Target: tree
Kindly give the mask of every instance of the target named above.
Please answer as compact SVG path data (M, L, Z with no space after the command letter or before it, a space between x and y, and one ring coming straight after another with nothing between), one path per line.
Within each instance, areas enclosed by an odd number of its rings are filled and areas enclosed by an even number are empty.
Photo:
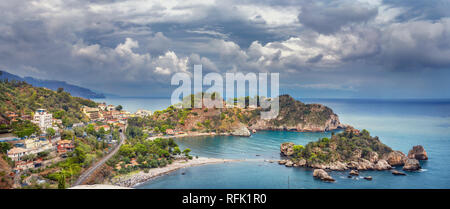
M61 172L59 173L58 182L58 189L65 189L66 187L65 176L63 172Z
M181 154L181 151L179 147L178 146L174 148L173 153L173 154L177 155Z
M119 105L114 108L118 111L120 111L124 108L120 105Z
M21 138L24 137L28 137L36 133L38 133L40 132L40 128L35 124L30 121L26 120L18 120L20 121L13 122L12 126L13 130L13 133L17 136Z
M57 93L62 93L64 90L64 88L60 87L57 89Z
M69 130L64 130L61 135L61 138L64 139L71 140L74 136L74 132Z
M77 127L73 128L73 129L75 136L80 137L82 137L84 132L84 131L83 127Z
M192 151L188 148L187 147L184 151L183 149L183 154L185 154L185 156L189 156L189 153Z
M86 128L85 130L87 134L96 136L96 132L93 124L89 124Z
M106 134L106 132L104 128L105 127L101 127L97 133L97 137L102 138L104 138Z
M56 131L52 128L47 128L46 131L47 135L51 138L52 138L56 135Z
M128 144L124 144L126 145L122 145L119 149L119 151L120 155L125 156L131 158L135 156L135 152L134 148L130 145Z
M4 153L6 154L8 150L9 150L13 147L12 146L10 143L4 142L0 142L0 153Z

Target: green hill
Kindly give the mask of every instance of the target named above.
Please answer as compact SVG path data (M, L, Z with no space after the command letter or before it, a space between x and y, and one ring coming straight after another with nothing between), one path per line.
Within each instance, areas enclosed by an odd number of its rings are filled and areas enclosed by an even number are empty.
M73 97L62 89L55 91L40 87L35 87L22 81L10 81L4 80L0 82L0 120L9 122L10 118L7 117L7 112L14 112L21 116L27 115L31 116L36 109L43 108L53 114L54 118L60 119L63 121L63 125L68 126L81 121L87 121L88 119L79 109L84 105L94 107L98 104L90 100L77 97Z

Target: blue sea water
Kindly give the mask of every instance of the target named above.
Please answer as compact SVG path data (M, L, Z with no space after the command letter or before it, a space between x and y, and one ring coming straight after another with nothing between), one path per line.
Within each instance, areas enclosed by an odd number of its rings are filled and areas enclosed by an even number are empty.
M390 188L394 189L407 188L450 188L450 138L450 100L421 100L417 99L407 100L346 99L299 99L306 103L320 103L328 106L338 114L342 123L349 124L360 129L367 129L375 136L379 136L381 141L396 150L400 150L406 154L414 145L424 145L430 160L421 162L423 170L416 172L406 172L408 176L394 176L388 171L360 171L360 177L348 179L347 172L330 172L331 176L337 180L333 183L322 182L313 178L311 169L299 168L289 168L265 161L280 159L279 150L279 144L289 141L298 144L304 144L322 137L330 136L332 132L320 133L306 133L267 131L261 131L249 137L218 136L214 137L196 137L175 139L181 148L191 148L192 154L204 157L245 159L249 161L206 165L182 169L152 180L137 187L138 188L285 188ZM128 99L126 103L116 100L126 108L143 108L150 109L159 105L161 109L166 107L169 101L146 99L134 100ZM361 178L365 176L372 176L374 180L368 181Z

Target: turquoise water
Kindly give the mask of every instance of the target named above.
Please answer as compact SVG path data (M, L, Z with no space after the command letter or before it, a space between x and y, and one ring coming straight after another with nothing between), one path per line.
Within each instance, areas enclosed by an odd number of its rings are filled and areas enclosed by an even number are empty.
M339 115L341 122L369 130L372 135L379 136L381 141L394 149L407 153L412 146L419 144L423 145L428 153L430 159L422 164L423 170L419 172L407 172L408 176L394 176L388 171L363 171L360 178L347 179L347 172L329 172L337 180L332 184L313 179L312 170L303 168L290 168L263 161L280 159L279 150L280 143L290 141L299 144L304 144L322 137L328 136L332 133L306 133L263 131L257 133L248 138L227 136L184 138L175 140L183 148L188 147L192 150L192 154L204 157L244 159L250 159L249 161L207 165L188 168L176 171L168 175L157 178L139 186L137 188L278 188L440 188L450 188L450 180L448 176L450 172L450 100L363 100L341 99L300 99L307 103L321 103L330 107ZM149 100L144 103L140 100L134 106L145 106L148 101L155 107L157 102ZM361 178L369 175L373 177L373 181L367 181Z

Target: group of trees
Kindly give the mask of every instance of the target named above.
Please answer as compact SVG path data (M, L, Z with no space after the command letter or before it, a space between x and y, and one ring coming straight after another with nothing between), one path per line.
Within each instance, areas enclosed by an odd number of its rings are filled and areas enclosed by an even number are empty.
M184 156L191 159L190 153L190 149L186 149L182 151L180 149L173 139L167 139L159 138L152 140L146 140L148 134L144 134L141 127L129 125L126 131L127 139L127 144L122 145L116 155L108 161L108 165L115 168L119 164L120 166L119 173L126 173L140 168L142 169L146 169L158 167L163 167L172 162L176 156ZM137 166L129 164L134 159L138 164Z
M103 134L101 134L101 128L98 132L90 125L83 127L76 127L71 130L64 130L62 134L62 139L67 139L71 140L74 139L74 143L75 147L74 151L67 153L67 157L65 160L50 166L50 169L55 168L60 168L55 172L51 173L45 176L47 178L54 181L58 183L58 188L66 188L67 184L73 183L81 173L82 169L88 167L94 163L97 159L102 157L106 153L106 149L110 147L109 146L104 139L98 141L98 137ZM117 129L114 129L113 133L118 137L119 133Z
M331 138L322 138L317 141L308 143L306 146L298 145L294 145L293 149L294 151L293 158L294 160L305 159L311 163L323 163L332 162L338 160L347 161L351 159L355 152L361 151L363 158L369 158L369 152L376 152L380 156L387 153L392 152L391 148L384 144L376 137L372 137L367 130L362 130L360 134L352 130L332 135Z
M15 135L20 138L24 137L28 137L34 134L39 134L40 132L40 128L35 124L28 120L24 120L18 119L20 120L14 121L15 122L11 123L11 127Z

